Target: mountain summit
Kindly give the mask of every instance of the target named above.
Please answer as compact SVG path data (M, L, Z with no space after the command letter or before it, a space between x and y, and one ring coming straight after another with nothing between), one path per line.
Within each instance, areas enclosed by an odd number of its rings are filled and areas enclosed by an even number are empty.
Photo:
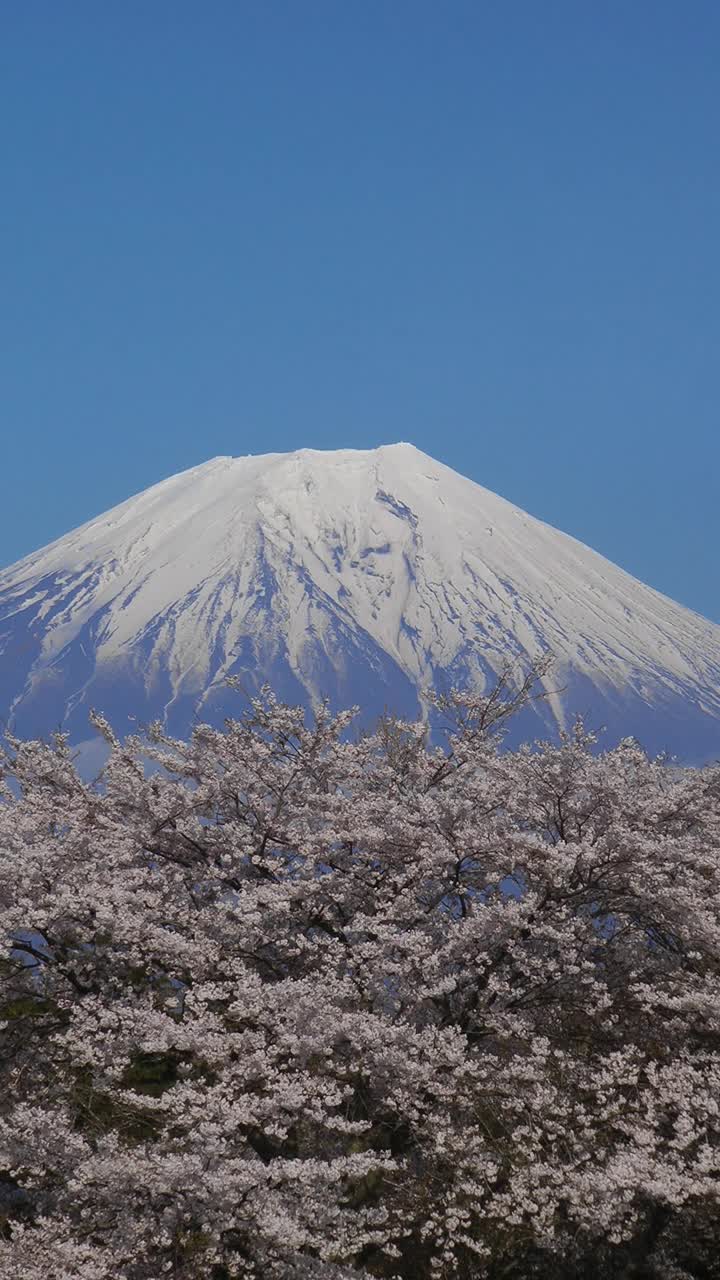
M267 679L283 699L309 702L328 695L334 705L362 704L366 717L387 708L415 716L427 686L487 682L510 658L524 665L548 650L556 660L534 732L561 727L578 711L616 736L635 735L653 749L667 748L694 759L720 751L720 628L646 587L599 555L405 443L366 451L298 452L213 460L159 483L0 573L0 713L20 735L42 734L63 725L76 741L88 735L88 709L103 709L121 732L157 717L182 736L196 717L213 721L238 711L238 694L228 691L226 677L236 675L251 692Z

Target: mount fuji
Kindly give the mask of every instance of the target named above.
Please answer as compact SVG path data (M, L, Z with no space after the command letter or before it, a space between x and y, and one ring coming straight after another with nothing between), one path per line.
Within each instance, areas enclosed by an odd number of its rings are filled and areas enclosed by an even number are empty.
M102 710L121 733L156 718L182 737L197 718L215 723L238 712L241 694L228 688L227 677L237 676L248 693L268 681L283 700L310 704L327 695L334 706L361 705L366 722L386 708L414 718L424 710L423 690L457 684L484 687L510 661L521 667L548 651L556 661L522 734L553 734L581 712L611 740L634 734L651 750L666 749L692 762L720 753L720 627L651 590L585 546L406 444L365 451L303 451L242 458L220 457L159 483L0 573L0 716L20 736L39 736L62 726L76 743L89 738L88 709Z

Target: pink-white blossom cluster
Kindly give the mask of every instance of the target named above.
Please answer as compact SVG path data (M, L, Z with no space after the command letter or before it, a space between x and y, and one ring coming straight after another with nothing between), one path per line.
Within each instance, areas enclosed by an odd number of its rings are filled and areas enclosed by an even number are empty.
M0 829L0 1276L30 1280L275 1280L380 1277L390 1280L626 1275L709 1276L720 1233L720 962L720 768L685 771L651 759L631 740L601 753L580 727L560 743L503 752L493 732L511 705L497 697L448 696L442 706L451 725L445 747L432 747L422 726L385 720L371 736L352 733L352 716L321 711L312 723L268 694L222 732L199 725L188 744L152 735L120 742L99 717L111 754L97 783L80 780L67 742L13 742L5 760Z

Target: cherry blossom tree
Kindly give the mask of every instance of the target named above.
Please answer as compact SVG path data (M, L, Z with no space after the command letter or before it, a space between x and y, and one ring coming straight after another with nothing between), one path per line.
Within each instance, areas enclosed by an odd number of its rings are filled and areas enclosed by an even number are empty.
M485 698L453 693L435 702L449 729L443 747L433 746L423 725L387 719L371 735L353 733L353 715L320 710L312 723L267 692L222 732L200 724L187 744L153 731L122 742L96 717L110 748L109 762L93 785L79 778L67 740L10 743L4 760L0 826L0 922L5 946L0 979L0 1276L39 1280L201 1280L307 1280L655 1276L667 1280L720 1275L720 768L686 771L648 758L632 740L603 752L579 724L562 742L502 751L502 724L524 698L502 684Z

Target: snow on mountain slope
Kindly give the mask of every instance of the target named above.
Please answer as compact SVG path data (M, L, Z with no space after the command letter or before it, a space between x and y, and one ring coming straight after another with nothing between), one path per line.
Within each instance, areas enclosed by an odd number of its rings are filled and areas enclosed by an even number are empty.
M130 717L163 719L174 732L185 733L194 716L215 720L238 709L238 695L229 693L225 678L238 674L252 691L268 678L282 697L309 702L328 694L335 704L361 703L369 716L386 706L416 715L419 690L439 682L485 682L511 656L525 662L550 649L557 661L540 714L558 725L580 710L618 734L635 733L654 747L668 747L688 758L720 751L720 628L644 586L589 549L404 443L368 451L312 451L239 458L220 457L154 486L0 573L0 710L19 733L47 732L62 723L77 739L87 735L87 709L102 708L122 730Z

